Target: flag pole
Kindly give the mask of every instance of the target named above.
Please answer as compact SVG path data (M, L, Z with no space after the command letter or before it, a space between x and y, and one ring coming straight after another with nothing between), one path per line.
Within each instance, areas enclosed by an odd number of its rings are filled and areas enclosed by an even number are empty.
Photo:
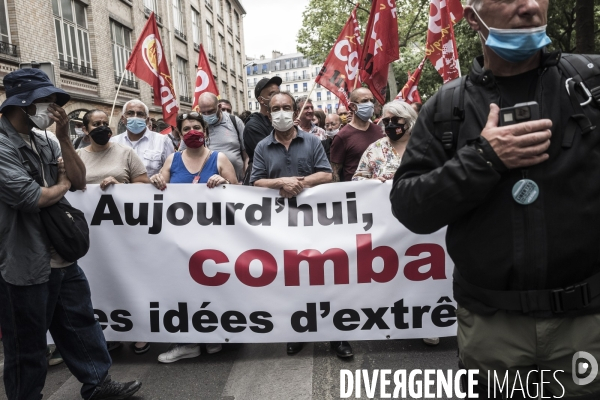
M123 81L125 75L125 71L123 71L115 96L113 103L109 120L109 127L111 124L113 115L117 99L119 91Z

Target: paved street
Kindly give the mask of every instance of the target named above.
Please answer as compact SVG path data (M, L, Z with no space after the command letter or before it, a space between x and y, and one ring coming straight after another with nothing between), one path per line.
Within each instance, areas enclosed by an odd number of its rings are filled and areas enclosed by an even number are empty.
M179 400L187 399L220 400L319 400L340 398L340 369L367 369L371 371L375 369L457 369L456 338L442 338L438 347L429 347L420 340L375 341L353 342L354 358L350 361L339 360L330 350L328 343L307 344L300 353L294 356L285 355L285 344L233 344L225 345L222 352L211 355L203 354L197 358L184 360L166 365L156 362L157 356L168 348L168 344L153 344L149 352L140 356L135 355L127 345L112 352L114 364L111 370L112 377L118 380L142 379L144 387L131 399L142 400L158 399ZM49 367L43 399L56 400L79 400L79 383L73 378L65 365ZM5 400L4 387L1 382L0 400ZM0 348L0 363L4 359ZM364 390L361 398L366 398Z

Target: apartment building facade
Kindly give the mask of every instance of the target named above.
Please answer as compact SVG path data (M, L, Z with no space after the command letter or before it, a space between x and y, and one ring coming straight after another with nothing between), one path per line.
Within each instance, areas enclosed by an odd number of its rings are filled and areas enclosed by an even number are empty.
M257 59L248 59L247 63L253 63L246 67L247 83L248 88L247 93L247 104L248 110L255 112L259 110L259 105L254 95L254 88L257 82L264 77L278 76L282 78L281 90L290 91L296 98L310 95L315 109L321 109L326 113L330 113L335 112L338 102L338 98L327 89L318 84L313 88L315 84L315 79L322 67L322 64L314 64L300 53L284 54L274 51L271 58L267 58L263 56Z
M152 118L162 119L161 106L154 106L152 87L124 69L137 39L151 13L155 14L181 112L191 111L200 44L202 44L209 59L213 76L218 83L221 97L231 100L235 112L240 112L246 108L246 93L244 33L242 20L246 12L239 0L0 0L0 79L23 63L36 62L51 62L54 66L54 82L71 95L71 101L64 107L69 115L77 115L80 111L98 108L110 113L119 81L123 79L111 125L116 129L122 105L130 99L139 98L150 107ZM0 102L5 99L4 87L0 85Z

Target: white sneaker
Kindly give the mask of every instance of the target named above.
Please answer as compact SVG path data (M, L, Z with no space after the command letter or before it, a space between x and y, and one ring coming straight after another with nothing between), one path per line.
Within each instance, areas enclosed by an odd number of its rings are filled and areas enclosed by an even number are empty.
M222 349L222 344L216 343L208 343L210 344L206 344L206 350L208 354L212 354L220 352Z
M423 338L423 342L428 345L433 346L438 345L440 340L439 341L439 337L434 337L436 338Z
M193 344L183 345L175 344L171 349L166 352L159 355L157 360L162 363L172 363L184 358L191 358L198 357L201 353L200 346L197 344Z

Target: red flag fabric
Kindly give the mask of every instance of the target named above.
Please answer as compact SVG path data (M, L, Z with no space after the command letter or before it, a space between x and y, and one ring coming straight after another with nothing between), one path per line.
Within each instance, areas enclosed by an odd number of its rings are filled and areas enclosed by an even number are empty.
M199 112L198 101L200 95L205 92L212 93L219 97L219 91L211 70L209 62L203 49L203 45L200 43L198 66L197 72L193 106L192 109L197 112Z
M172 133L172 127L170 126L166 128L161 131L160 132L161 135L168 135Z
M360 31L356 14L357 9L359 5L357 4L346 23L331 51L326 59L320 72L315 80L316 83L320 84L326 88L339 98L342 103L347 107L349 103L349 96L351 91L360 84L359 64L361 57Z
M460 73L458 62L458 55L453 27L454 24L462 19L463 13L463 8L460 0L430 0L430 13L426 49L426 55L443 78L444 84L459 77Z
M408 72L409 78L407 82L398 94L395 99L407 102L409 104L416 102L422 103L417 87L419 82L421 74L426 58L424 58L419 65L412 75Z
M399 58L399 45L397 15L395 0L373 0L370 15L366 29L360 68L362 81L367 84L375 97L381 104L385 104L386 90L389 64Z
M169 71L165 52L159 34L154 13L152 13L142 31L132 52L126 67L126 69L132 72L140 79L153 86L155 105L162 105L163 114L163 118L166 123L175 126L179 109L171 75Z

